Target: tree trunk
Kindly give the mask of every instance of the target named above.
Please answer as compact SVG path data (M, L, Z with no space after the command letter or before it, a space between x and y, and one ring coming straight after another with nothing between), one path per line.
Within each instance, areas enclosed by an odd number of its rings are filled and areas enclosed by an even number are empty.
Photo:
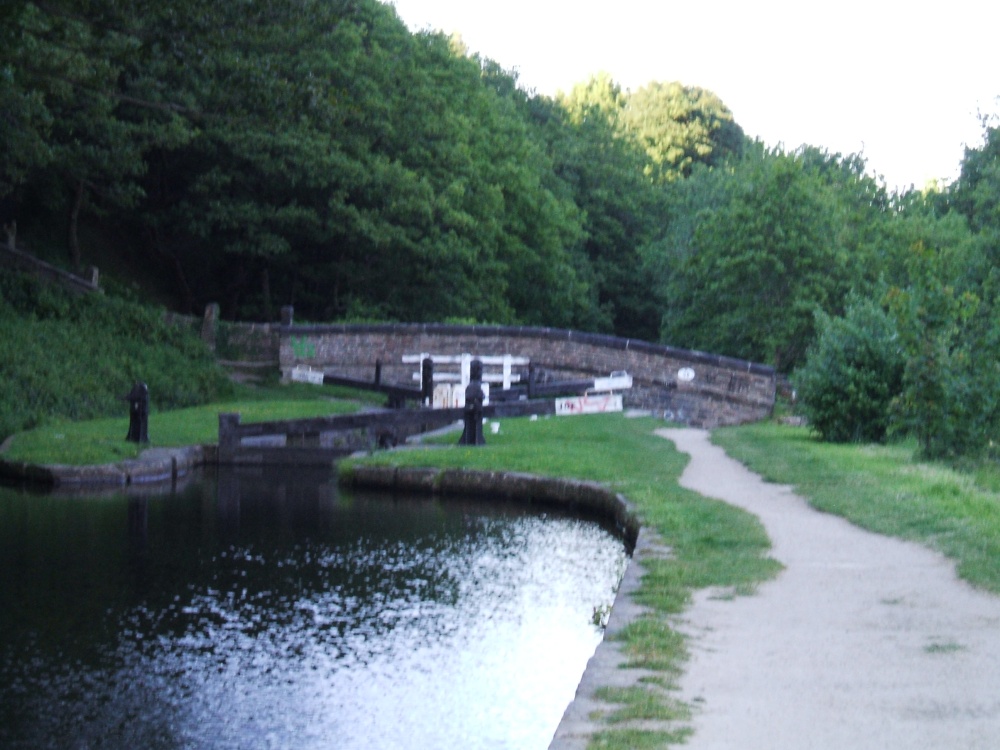
M74 197L69 216L68 235L68 250L73 269L78 272L81 268L81 253L78 234L78 227L79 217L83 203L85 186L83 180L78 180L75 191Z
M222 290L222 294L228 301L227 309L232 319L239 319L240 315L240 300L243 293L246 289L248 280L252 277L245 266L241 264L231 276L231 282Z
M269 269L265 267L261 272L261 278L263 302L263 306L264 320L268 321L272 321L272 313L271 294L269 274Z
M195 314L195 307L193 293L187 280L182 266L177 256L162 247L156 230L148 227L145 233L148 244L151 250L164 259L172 266L176 282L183 299L183 309L188 314Z

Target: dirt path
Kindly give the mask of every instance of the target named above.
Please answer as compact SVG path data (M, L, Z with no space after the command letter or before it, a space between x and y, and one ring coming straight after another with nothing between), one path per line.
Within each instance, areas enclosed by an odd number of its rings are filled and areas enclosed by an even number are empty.
M1000 748L1000 598L977 591L955 577L954 564L926 548L860 530L840 518L815 511L786 487L766 483L710 443L707 432L690 429L657 431L692 458L680 481L683 486L750 511L761 519L773 543L773 556L787 568L753 596L728 598L703 590L681 617L680 628L691 636L692 657L681 681L682 698L696 707L689 750L862 750L868 748L964 750Z

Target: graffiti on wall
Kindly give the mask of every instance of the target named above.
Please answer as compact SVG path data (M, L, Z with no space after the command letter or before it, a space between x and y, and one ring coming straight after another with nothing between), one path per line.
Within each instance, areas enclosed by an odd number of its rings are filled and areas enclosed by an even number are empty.
M316 354L315 342L306 337L290 337L290 345L296 359L310 359L315 358Z

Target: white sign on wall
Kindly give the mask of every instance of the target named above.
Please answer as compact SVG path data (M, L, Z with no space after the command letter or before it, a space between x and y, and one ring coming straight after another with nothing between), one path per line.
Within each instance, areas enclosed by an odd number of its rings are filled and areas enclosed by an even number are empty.
M696 375L694 370L689 367L684 367L679 370L677 374L677 379L682 382L690 382L694 380Z
M601 394L576 397L559 398L555 400L555 413L562 416L567 415L588 414L623 411L623 399L621 394Z
M322 385L324 380L324 371L314 369L304 366L299 365L294 367L291 373L291 380L297 382L304 382L316 385Z

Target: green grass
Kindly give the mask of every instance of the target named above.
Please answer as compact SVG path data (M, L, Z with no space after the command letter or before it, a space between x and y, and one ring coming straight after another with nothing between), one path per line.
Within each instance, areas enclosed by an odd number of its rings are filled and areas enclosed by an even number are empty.
M684 743L693 732L687 727L682 727L673 731L659 731L635 729L617 730L609 730L597 733L588 744L588 750L651 750Z
M236 400L169 411L151 413L149 419L149 443L141 446L124 440L129 424L127 405L123 404L124 416L78 422L59 421L13 436L3 457L7 460L43 464L87 465L109 463L136 457L148 447L168 447L215 443L218 435L218 413L223 412L240 412L243 422L249 422L312 417L356 411L361 405L371 405L371 395L345 389L318 388L306 385L293 384L262 389L240 388Z
M623 707L607 716L607 721L611 724L632 721L679 721L691 719L691 708L680 701L662 697L654 686L634 686L632 687L601 687L594 693L597 699L610 703L619 704Z
M651 612L624 629L621 639L629 664L654 670L659 676L655 683L635 690L604 694L604 698L620 708L609 708L605 717L609 726L592 739L591 748L658 748L683 741L690 729L672 725L664 731L649 731L648 727L629 726L629 722L644 717L669 717L672 723L684 715L683 709L668 694L681 670L687 655L684 638L671 627L671 616L682 610L695 588L710 586L730 587L735 591L752 591L754 585L774 575L781 566L767 556L770 543L757 518L722 502L708 499L680 487L676 481L689 459L675 450L672 443L652 433L664 423L649 418L628 419L618 414L527 420L503 420L499 435L488 434L486 447L456 447L457 434L440 439L453 446L384 453L343 463L345 473L358 460L390 465L516 471L601 482L625 495L634 505L644 525L654 528L672 552L667 558L643 560L647 570L636 598Z
M166 323L162 310L143 306L109 294L74 295L7 268L0 268L0 340L4 344L0 363L0 439L59 420L78 421L108 417L121 413L122 398L138 380L147 383L157 405L166 408L183 408L231 397L232 386L203 341L189 328Z
M977 586L1000 594L1000 501L996 465L985 465L963 472L942 464L915 461L916 446L912 443L889 445L826 444L813 438L808 429L766 423L716 430L712 439L729 454L769 480L791 485L818 510L840 515L865 529L926 544L956 561L959 575Z
M934 642L924 647L924 651L929 654L950 654L965 651L966 647L960 644L950 641L946 642Z

